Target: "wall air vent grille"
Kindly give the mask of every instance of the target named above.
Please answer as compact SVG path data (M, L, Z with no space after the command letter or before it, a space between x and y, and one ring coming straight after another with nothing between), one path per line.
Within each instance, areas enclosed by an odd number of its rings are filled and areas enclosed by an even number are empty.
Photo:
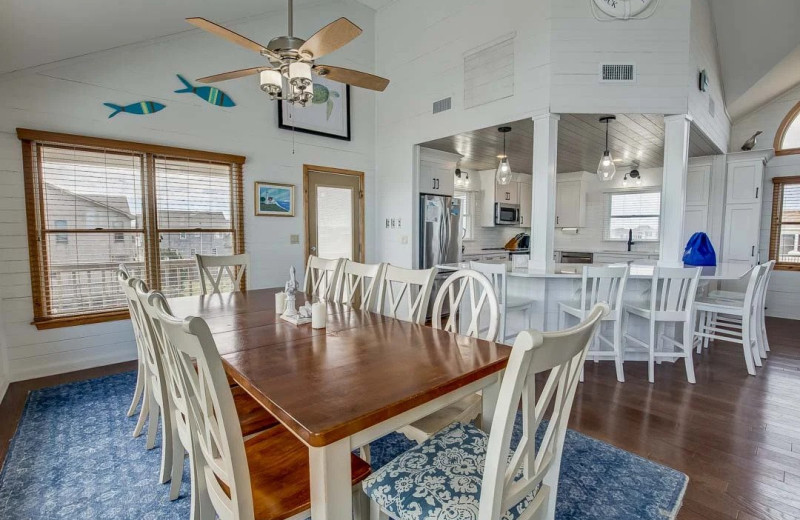
M636 81L636 72L635 65L631 64L604 64L606 63L600 65L600 82L609 82L620 83L618 82L632 83Z
M448 97L437 101L433 102L433 114L435 114L452 109L452 97Z

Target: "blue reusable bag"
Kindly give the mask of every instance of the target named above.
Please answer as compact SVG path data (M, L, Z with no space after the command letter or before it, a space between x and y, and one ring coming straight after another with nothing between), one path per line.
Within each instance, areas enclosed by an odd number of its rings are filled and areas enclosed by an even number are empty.
M716 266L716 256L715 251L710 239L706 233L702 232L696 232L690 238L686 246L683 257L683 261L685 265L696 266Z

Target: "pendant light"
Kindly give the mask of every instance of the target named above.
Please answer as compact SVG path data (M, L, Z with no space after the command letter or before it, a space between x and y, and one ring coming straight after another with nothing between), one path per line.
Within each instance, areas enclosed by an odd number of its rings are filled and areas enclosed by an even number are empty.
M604 182L612 180L616 172L616 167L609 150L608 141L609 122L616 119L616 116L606 116L601 118L600 117L600 122L605 122L606 126L605 146L605 150L598 166L597 175L600 180Z
M506 151L506 134L512 130L512 127L505 126L497 129L503 134L503 154L499 156L500 160L496 173L496 182L501 185L507 185L511 182L513 174L512 174Z

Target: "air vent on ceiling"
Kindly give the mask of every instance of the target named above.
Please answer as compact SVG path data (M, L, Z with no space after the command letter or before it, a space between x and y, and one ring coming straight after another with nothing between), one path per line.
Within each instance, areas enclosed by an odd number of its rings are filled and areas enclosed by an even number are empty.
M452 106L451 99L451 96L443 99L433 102L433 115L444 111L450 110Z
M600 65L600 82L621 82L632 83L636 81L636 74L635 65L631 64L610 64L604 63Z

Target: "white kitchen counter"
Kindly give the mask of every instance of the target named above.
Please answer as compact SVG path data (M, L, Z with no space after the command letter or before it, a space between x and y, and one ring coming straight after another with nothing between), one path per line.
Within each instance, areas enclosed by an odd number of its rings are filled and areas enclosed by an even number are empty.
M543 270L537 270L525 268L521 269L513 269L509 271L509 277L522 278L581 278L583 264L560 264L555 264L551 269ZM714 267L702 267L701 280L729 280L738 280L750 270L748 265L729 263L721 263ZM647 279L651 278L657 262L649 260L636 260L631 262L607 264L590 264L596 266L619 266L630 265L630 278ZM443 264L437 265L438 269L452 271L469 268L469 262L461 262L459 263Z

